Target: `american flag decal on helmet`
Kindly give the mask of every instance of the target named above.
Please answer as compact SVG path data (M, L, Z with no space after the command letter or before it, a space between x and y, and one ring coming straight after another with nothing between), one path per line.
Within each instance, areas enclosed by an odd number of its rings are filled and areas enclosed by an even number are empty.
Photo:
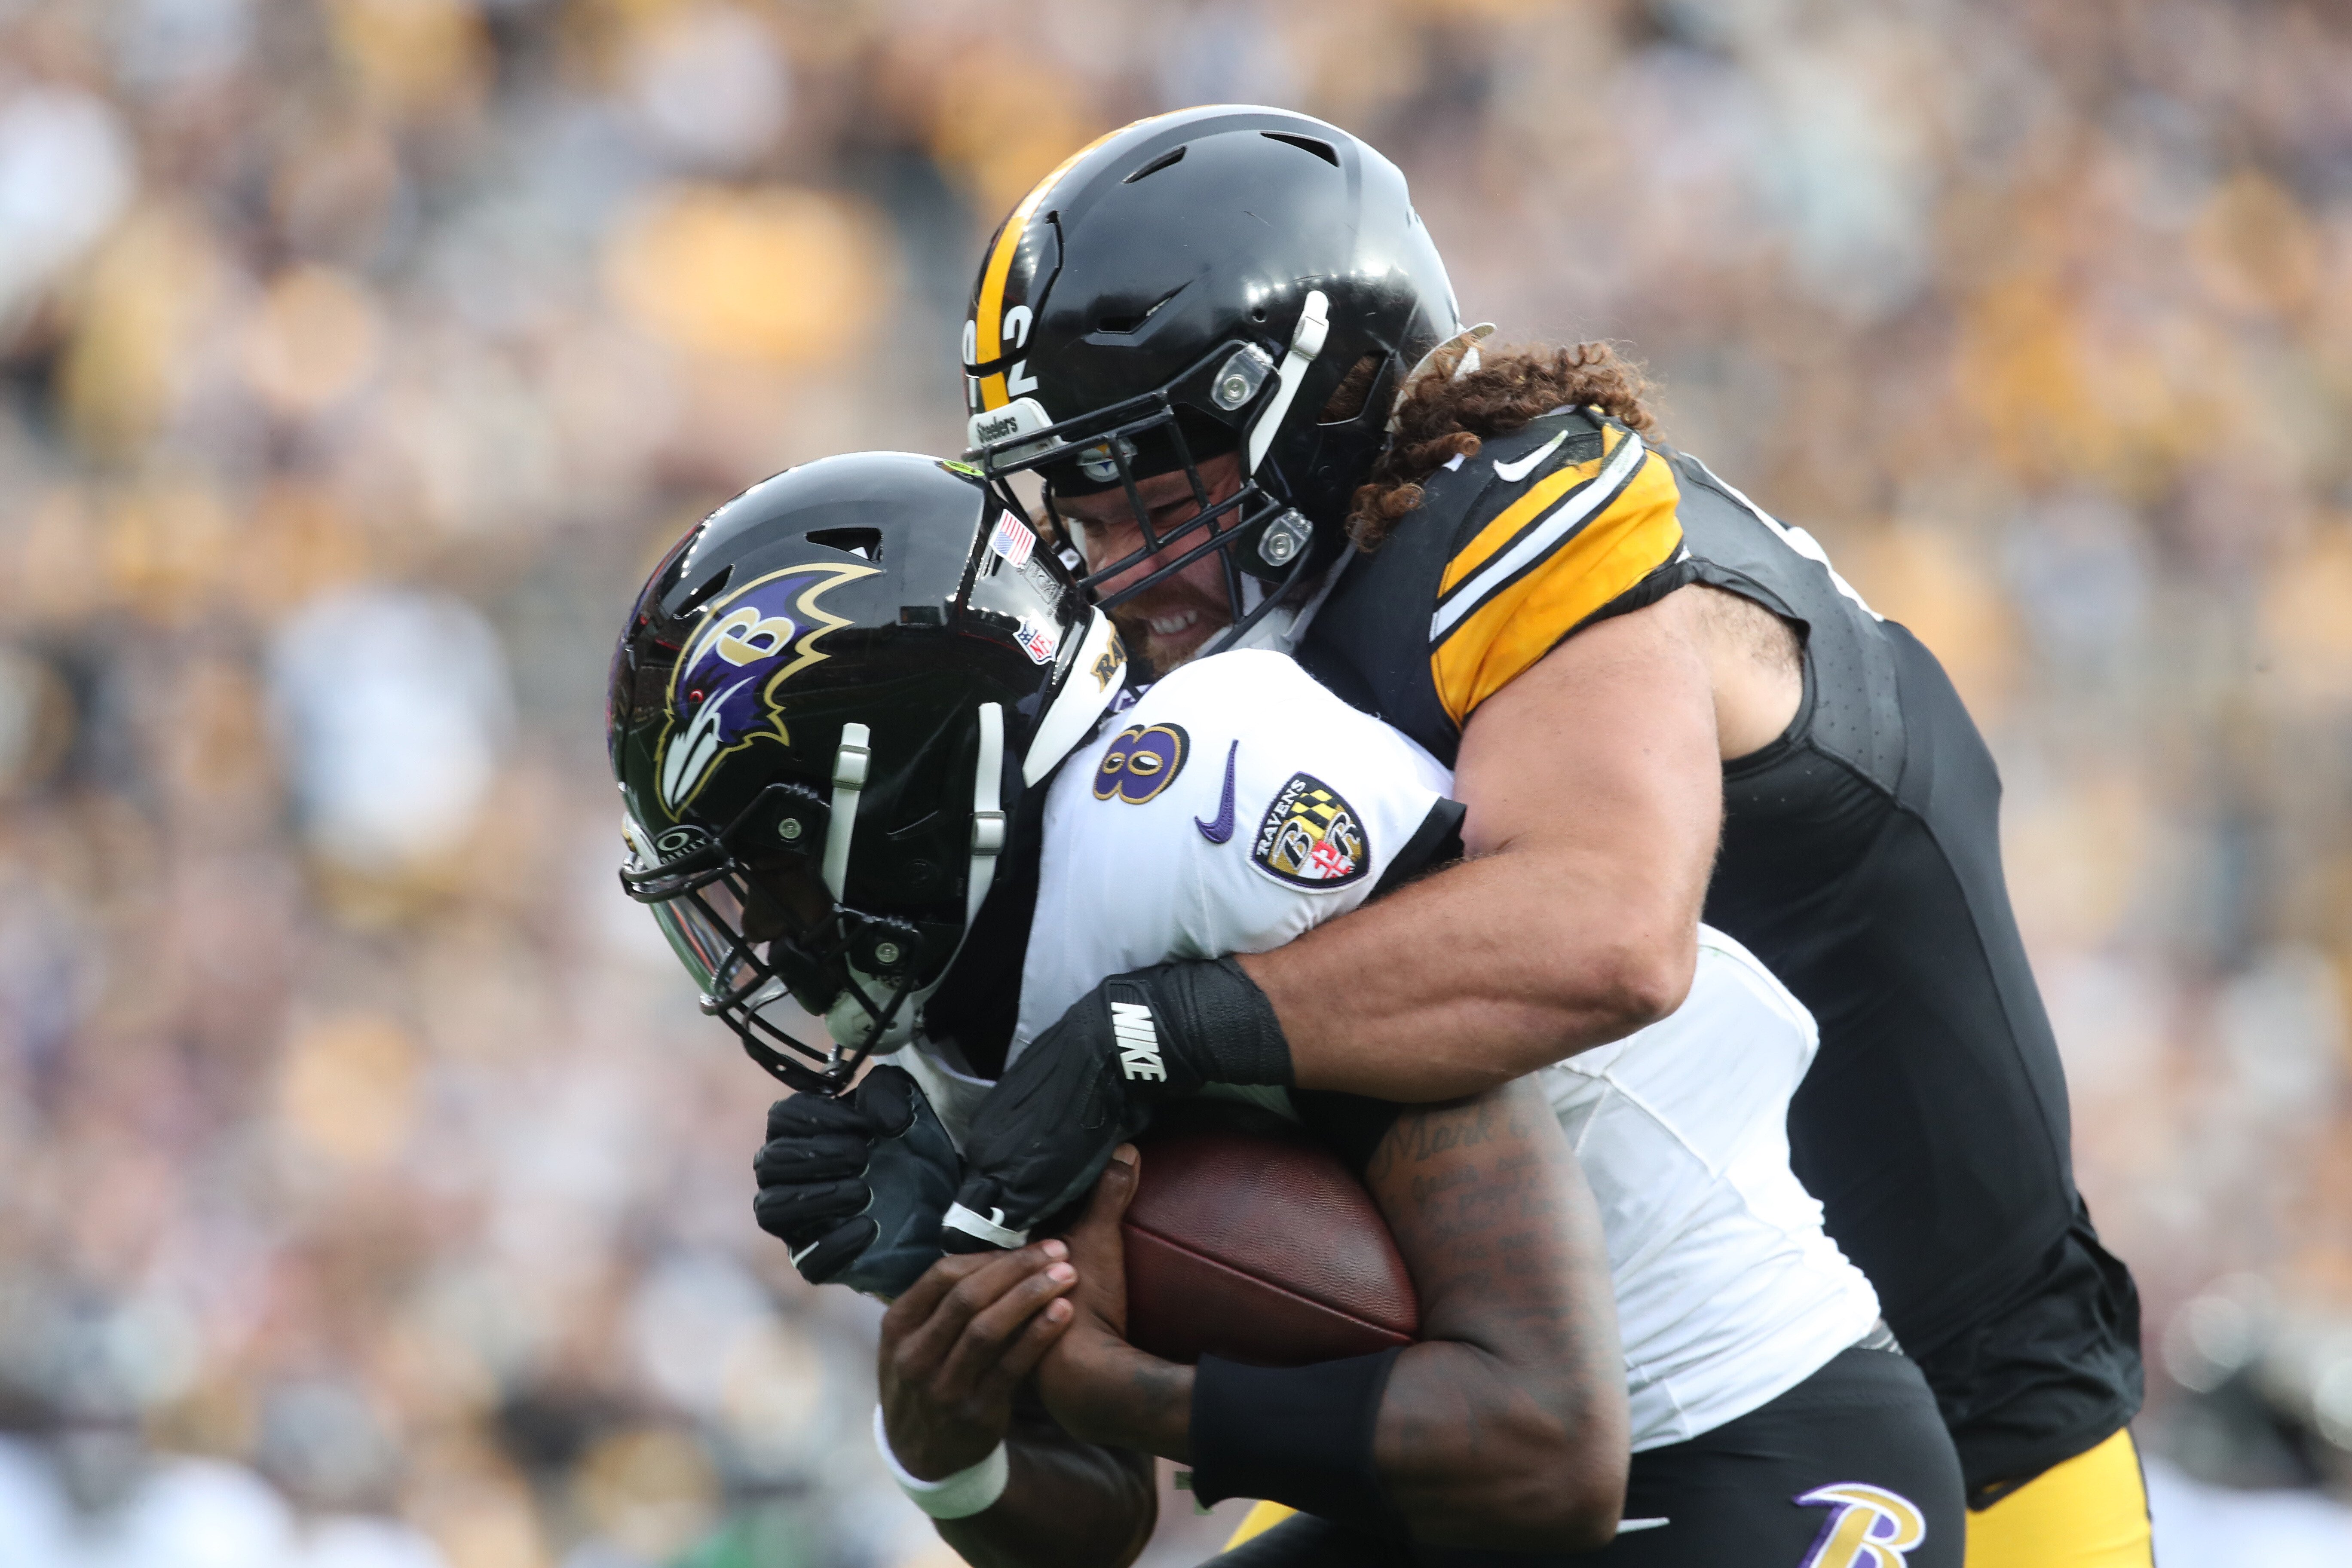
M1034 548L1035 536L1029 527L1014 516L1008 513L999 519L990 542L991 550L1016 569L1026 563Z

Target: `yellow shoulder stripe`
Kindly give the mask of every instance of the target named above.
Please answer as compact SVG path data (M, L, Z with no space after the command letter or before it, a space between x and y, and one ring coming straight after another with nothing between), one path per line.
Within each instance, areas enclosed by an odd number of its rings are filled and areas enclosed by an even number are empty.
M1578 626L1672 558L1683 541L1677 513L1679 492L1670 467L1656 453L1643 453L1637 471L1611 506L1568 536L1532 571L1494 592L1434 643L1431 657L1433 681L1444 710L1460 725L1483 700L1531 668ZM1484 530L1473 548L1496 536L1489 557L1542 509L1537 499L1559 475L1553 475ZM1510 515L1535 501L1516 527L1503 528ZM1457 563L1444 574L1449 585L1468 573ZM1554 501L1573 487L1573 479L1550 493ZM1599 468L1590 464L1579 466L1589 476Z
M1581 464L1566 466L1549 474L1490 521L1447 565L1439 584L1440 595L1450 592L1490 560L1539 515L1583 483L1592 480L1626 435L1615 426L1604 426L1602 455Z

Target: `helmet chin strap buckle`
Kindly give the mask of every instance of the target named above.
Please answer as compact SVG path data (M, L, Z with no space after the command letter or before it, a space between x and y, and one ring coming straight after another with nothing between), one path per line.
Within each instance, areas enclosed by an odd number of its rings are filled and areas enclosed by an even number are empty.
M1311 542L1314 525L1295 508L1286 508L1265 528L1258 546L1259 558L1268 565L1276 568L1286 567Z

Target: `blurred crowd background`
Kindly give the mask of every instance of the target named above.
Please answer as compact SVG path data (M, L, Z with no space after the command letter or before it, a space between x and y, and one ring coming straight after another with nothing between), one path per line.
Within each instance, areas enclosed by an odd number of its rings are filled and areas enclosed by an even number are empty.
M612 877L621 847L599 739L604 665L630 595L664 544L717 500L783 466L840 448L961 447L954 343L981 243L1024 189L1080 142L1147 111L1225 99L1298 106L1369 137L1405 166L1470 317L1523 342L1611 337L1650 364L1672 438L1825 543L1845 575L1951 666L2005 769L2010 876L2071 1072L2080 1183L2145 1293L2160 1533L2173 1565L2252 1561L2250 1531L2352 1562L2338 1492L2352 1482L2352 21L2339 6L2274 0L0 0L0 1559L16 1568L911 1568L949 1560L870 1453L871 1304L802 1286L751 1220L749 1163L773 1086L738 1054ZM1155 1563L1189 1562L1224 1527L1171 1492Z

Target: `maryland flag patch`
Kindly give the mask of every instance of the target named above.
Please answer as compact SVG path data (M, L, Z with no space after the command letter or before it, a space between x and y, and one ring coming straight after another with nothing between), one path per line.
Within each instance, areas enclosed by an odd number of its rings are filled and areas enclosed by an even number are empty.
M1250 855L1252 863L1282 883L1326 891L1357 881L1368 874L1370 850L1360 816L1337 791L1307 773L1295 773L1276 796L1260 823Z

